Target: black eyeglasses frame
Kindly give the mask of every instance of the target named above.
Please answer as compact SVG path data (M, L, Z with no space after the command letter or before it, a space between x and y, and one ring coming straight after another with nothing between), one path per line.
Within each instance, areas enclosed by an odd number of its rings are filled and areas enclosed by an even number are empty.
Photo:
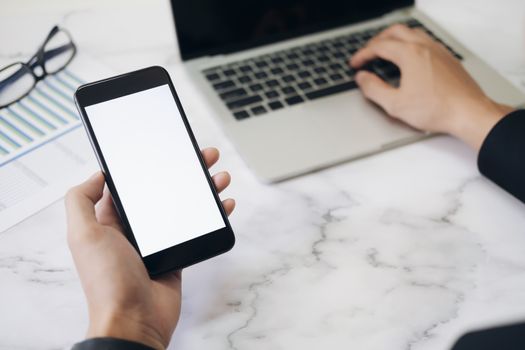
M39 47L37 51L26 63L22 62L15 62L0 69L0 72L6 70L15 65L19 65L22 67L6 79L0 83L0 90L1 90L9 85L11 81L14 81L24 74L30 73L33 78L33 85L29 88L27 92L16 99L4 105L0 105L0 109L5 108L19 101L28 95L35 87L38 82L50 75L56 74L66 68L74 58L77 52L77 48L68 31L55 25L48 34L43 42ZM72 48L73 51L71 56L62 67L55 71L50 73L47 71L45 65L46 61ZM66 44L51 50L46 51L45 48L51 39L59 32L63 32L69 38L69 42ZM39 66L40 67L42 74L37 74L36 70ZM5 83L5 87L1 85Z

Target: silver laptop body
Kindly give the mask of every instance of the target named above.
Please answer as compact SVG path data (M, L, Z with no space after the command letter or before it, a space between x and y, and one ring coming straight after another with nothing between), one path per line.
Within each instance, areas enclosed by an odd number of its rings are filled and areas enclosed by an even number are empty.
M239 74L233 78L237 85L222 90L221 83L229 78L224 73L228 67L236 68L240 75L239 68L247 64L257 72L260 57L269 60L280 52L292 57L288 62L303 59L307 56L297 58L292 54L296 50L339 38L352 37L352 33L375 32L394 23L410 23L415 20L433 33L461 58L463 64L490 97L500 102L515 106L522 105L525 101L524 95L493 69L469 51L444 30L413 6L394 10L375 18L353 24L226 54L206 55L183 61L189 74L202 93L204 101L210 104L224 130L246 163L259 178L266 182L275 182L311 172L350 160L356 159L422 139L428 135L412 129L393 120L377 107L363 98L359 90L347 88L353 77L343 75L342 80L326 83L343 87L342 91L321 97L297 87L302 82L310 82L313 90L322 90L322 86L317 86L310 77L301 78L293 71L295 79L292 85L304 102L295 102L289 105L285 102L287 95L283 93L277 98L284 106L273 111L269 106L272 100L264 95L275 88L263 84L273 77L280 82L279 89L288 84L282 81L283 74L270 74L261 81L252 78L249 84L239 84ZM232 114L240 109L250 115L238 119ZM224 97L235 93L234 89L245 90L244 96ZM246 97L253 98L255 94L262 97L247 106ZM259 83L263 86L258 92L250 91L249 87ZM175 23L179 17L173 0ZM235 101L242 100L242 108L235 107ZM248 77L254 78L254 71L246 71ZM257 113L261 105L265 109L265 113ZM339 62L347 62L348 56ZM312 100L306 96L316 96ZM215 88L216 83L221 89ZM217 77L212 75L217 71Z

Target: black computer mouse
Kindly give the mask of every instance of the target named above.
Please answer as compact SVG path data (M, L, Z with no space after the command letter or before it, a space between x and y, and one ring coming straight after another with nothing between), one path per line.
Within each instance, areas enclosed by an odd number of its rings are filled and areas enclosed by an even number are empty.
M368 62L359 69L369 71L377 75L385 81L390 84L397 87L401 76L401 73L398 67L393 63L389 61L381 59L375 59Z

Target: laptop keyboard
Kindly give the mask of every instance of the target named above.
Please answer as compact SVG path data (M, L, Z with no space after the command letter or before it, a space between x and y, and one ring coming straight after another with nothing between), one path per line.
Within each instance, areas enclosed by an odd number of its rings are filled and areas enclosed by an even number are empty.
M365 45L367 41L386 28L384 26L324 40L224 65L207 69L202 72L235 118L241 120L309 101L357 88L354 78L356 72L348 64L349 57ZM363 69L369 70L377 74L383 79L393 84L398 84L400 73L397 66L388 61L377 59L367 64ZM402 22L411 28L421 28L436 40L443 44L459 60L463 58L418 21L414 19Z

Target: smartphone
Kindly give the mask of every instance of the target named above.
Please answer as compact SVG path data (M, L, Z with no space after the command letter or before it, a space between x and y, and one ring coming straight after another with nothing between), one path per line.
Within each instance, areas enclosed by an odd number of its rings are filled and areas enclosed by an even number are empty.
M98 161L126 235L130 242L140 254L149 273L153 276L192 265L230 250L235 242L234 234L202 157L198 146L168 73L161 67L155 66L80 86L75 93L75 101L84 126Z

